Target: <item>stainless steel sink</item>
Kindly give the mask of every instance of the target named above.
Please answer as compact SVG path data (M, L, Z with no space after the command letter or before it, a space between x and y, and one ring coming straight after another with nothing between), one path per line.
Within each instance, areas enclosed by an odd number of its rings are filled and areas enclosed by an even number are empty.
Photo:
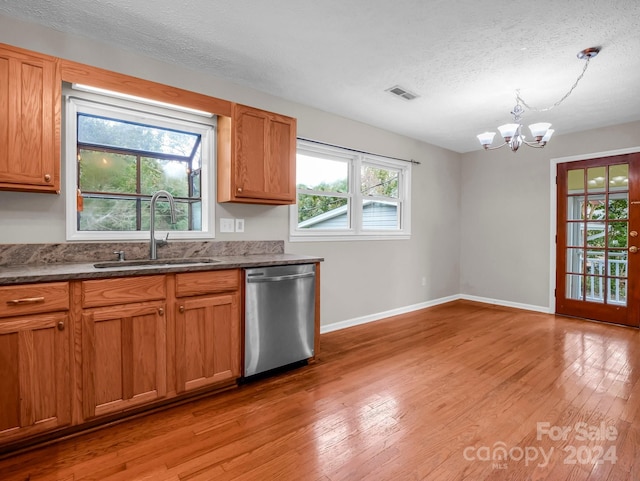
M134 260L112 261L99 262L94 264L94 268L108 268L129 267L160 266L172 266L181 265L204 264L202 263L208 264L221 262L220 260L212 258L175 258L171 259L142 259Z

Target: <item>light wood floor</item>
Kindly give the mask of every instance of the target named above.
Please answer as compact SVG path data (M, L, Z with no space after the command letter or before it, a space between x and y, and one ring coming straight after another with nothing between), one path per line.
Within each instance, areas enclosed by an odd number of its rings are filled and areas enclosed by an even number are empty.
M343 480L541 480L640 481L640 330L459 301L409 315L323 335L319 363L203 400L197 401L0 461L0 480L116 481L149 480L167 481L282 480L338 481ZM503 460L490 460L504 453Z

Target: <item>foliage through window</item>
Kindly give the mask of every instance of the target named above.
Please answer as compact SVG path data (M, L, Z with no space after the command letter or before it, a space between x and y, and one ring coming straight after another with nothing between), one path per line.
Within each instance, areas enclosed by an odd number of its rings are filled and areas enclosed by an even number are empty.
M297 204L291 208L291 238L319 238L323 239L353 237L383 238L409 235L409 207L410 163L299 140L297 152Z
M192 119L182 113L146 106L134 105L108 98L109 104L96 102L92 97L79 99L72 96L68 98L67 121L67 135L68 181L73 190L68 190L68 239L105 239L144 238L148 237L150 214L150 199L157 190L167 190L176 200L177 220L175 224L170 223L169 203L162 200L156 204L156 230L171 231L174 238L212 237L208 232L210 211L207 200L210 190L209 167L212 163L213 121L209 119Z

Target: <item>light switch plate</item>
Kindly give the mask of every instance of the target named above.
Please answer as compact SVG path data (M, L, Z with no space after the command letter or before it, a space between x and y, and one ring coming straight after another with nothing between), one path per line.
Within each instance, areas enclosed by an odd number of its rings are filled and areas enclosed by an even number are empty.
M234 219L232 218L220 218L220 231L221 233L225 233L234 232Z
M245 223L244 219L235 219L235 231L238 232L244 232L245 224Z

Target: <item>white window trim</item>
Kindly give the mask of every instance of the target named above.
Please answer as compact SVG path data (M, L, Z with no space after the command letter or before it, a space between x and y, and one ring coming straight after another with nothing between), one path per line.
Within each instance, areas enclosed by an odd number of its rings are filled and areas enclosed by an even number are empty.
M310 230L297 228L298 211L297 204L291 205L289 210L290 242L333 241L392 240L408 240L411 236L411 163L368 154L355 152L331 146L320 145L302 140L298 140L297 151L302 151L346 160L349 164L349 193L344 195L336 194L348 198L349 228L345 229ZM362 201L359 182L362 163L399 170L399 196L397 200L398 204L400 229L396 230L385 229L381 230L362 229L362 211L358 207ZM388 199L367 196L366 199Z
M156 230L156 238L163 238L170 233L170 238L176 240L207 239L215 239L215 134L215 118L204 121L202 116L129 101L112 97L107 98L90 93L70 91L65 88L65 131L63 153L65 161L66 241L84 241L149 240L149 232L144 230L140 231L77 231L77 149L77 111L102 115L106 112L113 112L119 118L148 124L150 117L155 118L160 117L164 126L197 132L202 135L202 153L208 152L208 162L204 161L204 155L201 169L203 182L201 186L202 206L202 231L166 231ZM194 129L194 123L202 126Z

